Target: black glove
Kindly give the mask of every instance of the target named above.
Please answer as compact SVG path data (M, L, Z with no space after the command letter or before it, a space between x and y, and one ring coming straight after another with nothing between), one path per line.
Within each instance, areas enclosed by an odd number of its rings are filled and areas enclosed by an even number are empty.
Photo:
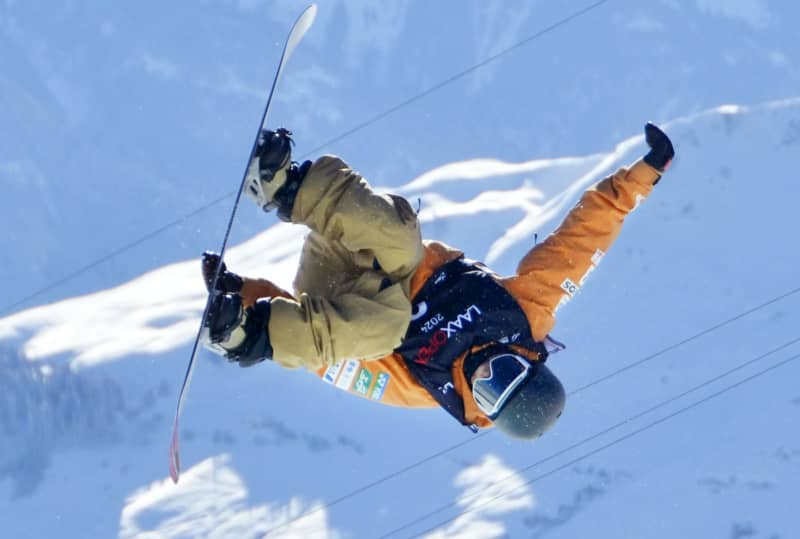
M662 173L666 171L675 155L673 146L669 138L662 130L649 121L645 126L646 143L650 147L650 151L644 158L645 162Z
M270 314L270 298L259 299L253 307L243 309L241 296L237 294L215 294L211 300L204 327L209 329L209 348L243 367L251 366L266 359L272 359L273 351L269 339L268 326Z
M223 293L230 292L237 293L241 291L243 284L243 279L236 274L228 271L226 265L223 260L219 276L216 283L216 290ZM219 254L209 251L205 251L202 256L202 270L203 276L208 292L212 292L211 288L217 268L220 262L220 258Z

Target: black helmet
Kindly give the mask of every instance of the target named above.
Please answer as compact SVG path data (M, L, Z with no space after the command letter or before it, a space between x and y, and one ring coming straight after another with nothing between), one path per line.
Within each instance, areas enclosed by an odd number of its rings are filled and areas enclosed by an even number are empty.
M479 407L494 423L501 432L518 439L531 439L538 438L555 423L562 413L565 402L565 390L557 378L543 362L529 360L509 350L500 352L496 350L489 354L481 354L470 358L468 370L468 382L480 364L489 361L490 376L476 379L473 385L473 395Z

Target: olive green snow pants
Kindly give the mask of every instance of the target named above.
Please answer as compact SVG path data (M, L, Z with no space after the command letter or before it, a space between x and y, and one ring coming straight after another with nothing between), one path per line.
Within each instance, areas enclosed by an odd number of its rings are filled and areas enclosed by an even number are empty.
M376 194L362 177L338 157L324 156L312 164L297 195L291 217L293 223L308 225L311 231L304 244L299 268L294 283L295 299L277 298L272 299L269 331L274 360L284 366L314 369L346 359L376 359L391 353L400 343L411 319L410 281L423 255L419 224L415 213L406 200L398 196Z

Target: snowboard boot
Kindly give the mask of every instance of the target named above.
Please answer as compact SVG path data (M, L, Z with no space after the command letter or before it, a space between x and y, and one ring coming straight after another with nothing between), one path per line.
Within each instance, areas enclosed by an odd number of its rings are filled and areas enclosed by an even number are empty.
M259 137L255 154L249 166L246 183L246 194L255 201L263 210L267 212L277 208L279 219L289 222L295 198L305 175L311 164L309 160L300 165L291 161L291 146L293 145L292 132L284 128L280 128L275 131L263 130Z
M251 307L244 309L241 296L235 294L219 294L212 297L204 325L208 332L208 336L205 345L214 352L243 367L251 366L267 359L272 359L273 351L269 340L268 325L271 309L270 298L261 298Z
M222 346L226 351L239 345L244 341L245 335L241 326L245 315L242 299L238 294L217 294L212 298L204 324L207 329L210 343Z

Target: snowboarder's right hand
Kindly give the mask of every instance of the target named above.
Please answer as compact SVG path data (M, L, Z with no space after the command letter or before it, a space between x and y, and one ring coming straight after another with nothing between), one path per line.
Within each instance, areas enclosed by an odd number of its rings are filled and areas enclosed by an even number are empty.
M223 293L230 292L237 293L241 291L243 284L243 279L238 275L228 271L223 260L219 276L216 283L216 290ZM211 251L205 251L202 256L202 273L208 292L212 293L212 285L220 260L219 254Z
M673 146L669 138L661 129L649 121L645 126L645 130L646 142L650 148L649 153L644 157L644 161L651 166L662 173L666 171L675 155Z

